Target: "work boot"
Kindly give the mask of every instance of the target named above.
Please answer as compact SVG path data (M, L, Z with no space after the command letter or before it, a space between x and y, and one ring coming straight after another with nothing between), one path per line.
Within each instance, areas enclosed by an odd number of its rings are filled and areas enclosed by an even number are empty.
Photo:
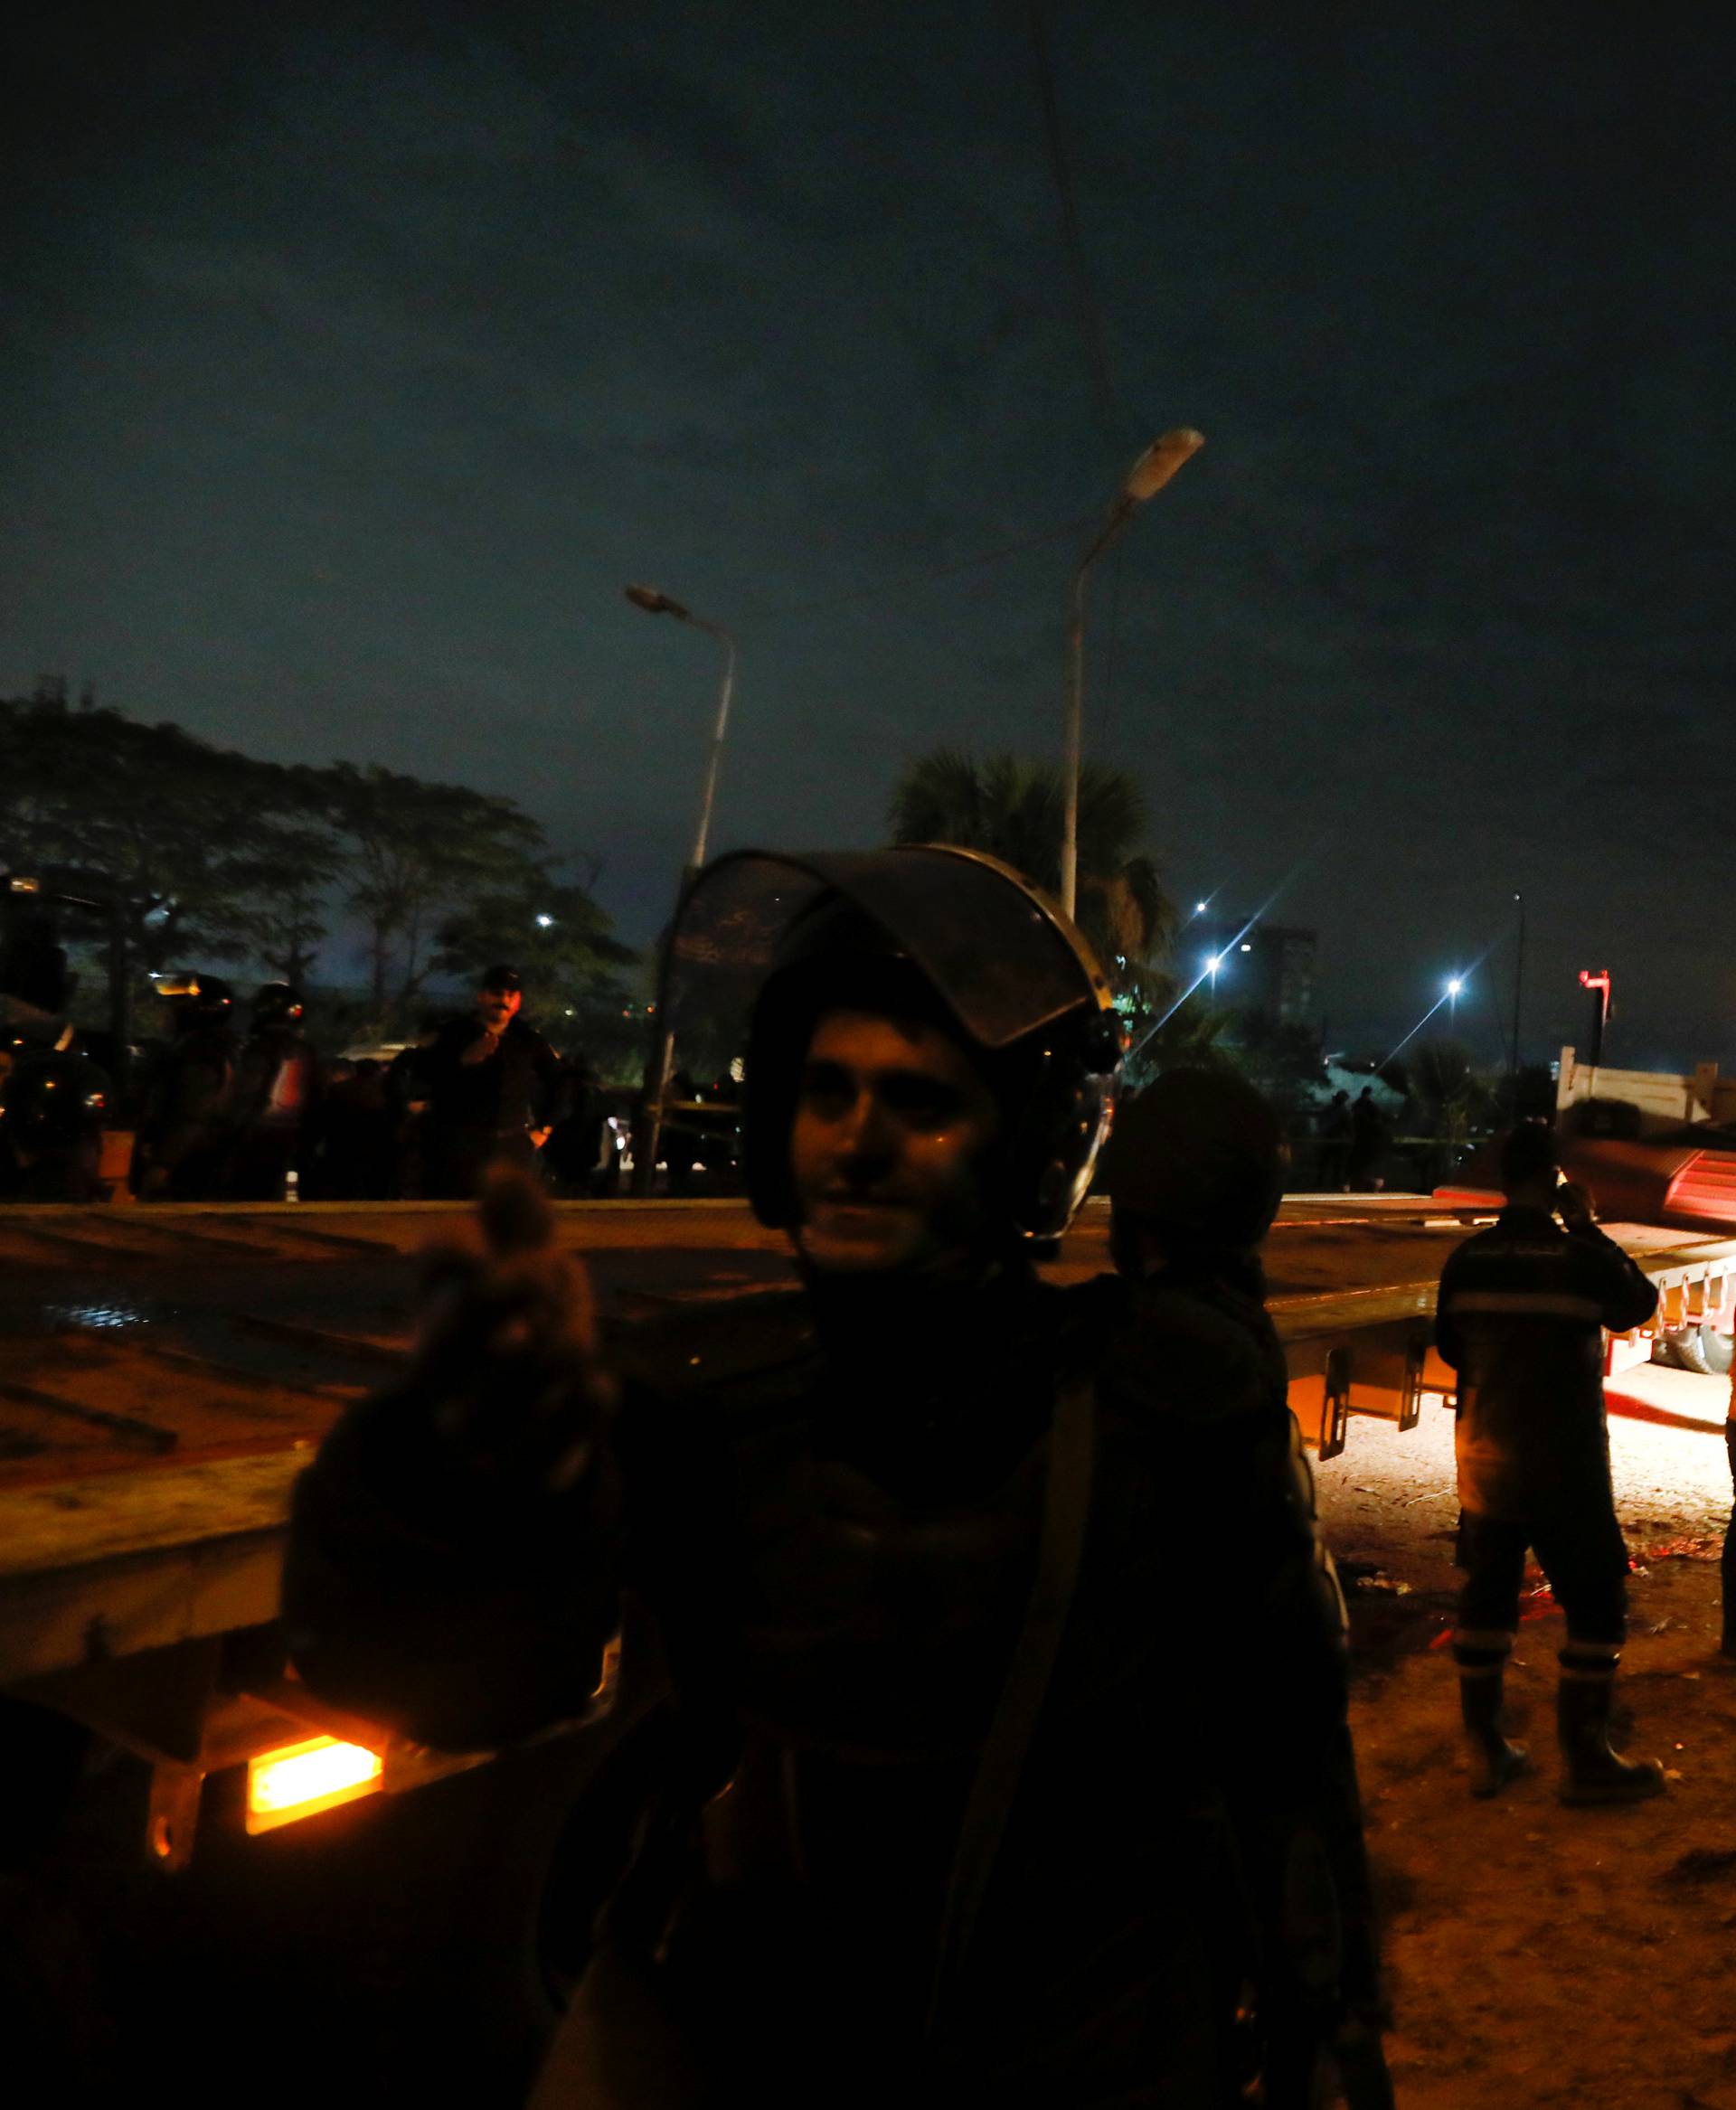
M1469 1751L1471 1795L1481 1800L1494 1797L1512 1780L1529 1770L1529 1754L1525 1746L1507 1740L1502 1730L1503 1678L1501 1665L1460 1673L1461 1710Z
M1653 1797L1665 1790L1663 1766L1657 1760L1626 1760L1611 1747L1609 1732L1613 1702L1616 1662L1612 1653L1595 1662L1561 1652L1561 1679L1558 1691L1558 1730L1566 1769L1559 1798L1570 1805L1631 1803Z

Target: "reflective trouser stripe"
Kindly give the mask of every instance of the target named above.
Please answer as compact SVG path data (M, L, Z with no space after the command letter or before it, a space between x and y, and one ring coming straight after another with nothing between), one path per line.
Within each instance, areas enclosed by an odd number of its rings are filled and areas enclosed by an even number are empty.
M1558 1659L1561 1678L1587 1681L1601 1681L1612 1679L1616 1674L1621 1651L1619 1644L1571 1641L1560 1652Z
M1597 1300L1568 1295L1536 1291L1478 1291L1457 1290L1449 1295L1446 1310L1453 1318L1468 1314L1505 1316L1538 1316L1599 1323L1602 1310Z
M1500 1675L1514 1645L1515 1635L1510 1631L1458 1628L1453 1633L1452 1652L1461 1677L1496 1677Z

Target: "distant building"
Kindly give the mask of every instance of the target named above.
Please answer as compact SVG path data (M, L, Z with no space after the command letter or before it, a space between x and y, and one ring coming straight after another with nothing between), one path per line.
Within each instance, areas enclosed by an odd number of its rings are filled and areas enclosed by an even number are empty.
M1182 956L1190 978L1204 971L1216 1004L1230 1012L1260 1012L1287 1025L1313 1023L1316 933L1312 929L1259 922L1245 929L1240 918L1198 918L1185 925L1182 942L1195 956ZM1209 966L1214 959L1218 964L1214 975Z

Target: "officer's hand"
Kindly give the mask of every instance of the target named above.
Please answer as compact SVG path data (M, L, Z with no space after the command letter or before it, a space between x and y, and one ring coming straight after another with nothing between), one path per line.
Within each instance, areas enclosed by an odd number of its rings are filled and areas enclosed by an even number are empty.
M1555 1197L1555 1208L1564 1225L1571 1229L1590 1228L1594 1221L1594 1199L1586 1188L1572 1182L1564 1182L1558 1188Z
M489 1174L478 1208L479 1238L471 1244L435 1249L425 1258L422 1323L406 1389L424 1397L430 1421L455 1462L487 1479L527 1482L556 1493L576 1484L591 1461L601 1423L614 1403L614 1386L599 1356L595 1299L582 1263L555 1248L553 1212L537 1182L515 1167L498 1167Z

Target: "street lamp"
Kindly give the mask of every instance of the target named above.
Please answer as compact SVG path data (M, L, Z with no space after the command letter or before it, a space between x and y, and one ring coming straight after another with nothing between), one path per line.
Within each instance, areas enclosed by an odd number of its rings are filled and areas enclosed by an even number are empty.
M656 589L630 584L623 590L629 602L647 614L670 616L718 639L723 646L723 663L714 724L693 841L677 899L677 915L688 884L703 865L733 691L736 663L736 641L731 632L693 613L688 608ZM674 1042L668 1000L668 986L675 924L672 919L659 966L657 1009L660 1029L646 1113L644 1159L635 1166L635 1189L640 1193L648 1193L654 1178L667 1084L673 1065Z
M1063 727L1064 829L1061 867L1061 904L1070 918L1076 908L1078 810L1081 746L1084 604L1087 576L1092 564L1118 538L1137 509L1164 487L1183 464L1203 446L1203 435L1190 428L1177 428L1159 437L1133 464L1097 535L1077 566L1071 587L1067 687Z
M1515 890L1512 899L1516 908L1517 922L1509 1078L1512 1100L1511 1114L1516 1117L1520 1054L1521 1012L1526 928L1524 899L1521 892Z
M539 912L534 918L536 927L542 929L546 929L552 927L554 920L553 917L546 912Z

